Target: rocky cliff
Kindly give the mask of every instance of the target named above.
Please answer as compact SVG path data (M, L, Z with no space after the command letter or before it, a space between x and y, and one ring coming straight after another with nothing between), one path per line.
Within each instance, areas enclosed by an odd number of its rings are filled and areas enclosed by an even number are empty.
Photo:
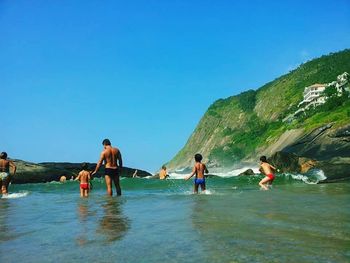
M313 171L321 171L325 177L320 181L327 182L331 182L350 179L350 124L337 128L333 128L331 123L321 127L320 127L297 139L279 151L272 154L269 160L271 162L283 172L307 174Z
M195 153L199 152L203 154L210 168L223 167L229 168L239 162L257 160L259 155L264 154L270 156L277 152L282 151L295 154L300 157L315 159L325 162L335 160L334 158L349 158L348 138L343 136L350 121L350 100L346 96L341 100L337 98L332 103L328 102L323 106L313 109L289 122L284 122L284 118L297 110L299 102L302 101L304 88L316 83L329 83L336 79L338 75L344 72L350 72L350 50L345 50L340 52L321 57L303 64L296 69L280 77L256 90L249 90L238 95L216 101L208 109L185 145L173 159L167 164L170 170L186 168L190 166Z
M76 177L81 169L81 163L39 163L39 164L27 162L20 160L14 160L17 167L17 171L16 175L12 177L12 183L16 184L31 183L41 183L55 181L59 181L60 177L65 176L68 180L72 177ZM132 177L136 169L132 168L124 167L122 171L121 176L126 177ZM143 170L137 169L137 176L142 177L151 176L153 175ZM95 177L103 177L103 166ZM89 170L94 170L96 163L89 163Z

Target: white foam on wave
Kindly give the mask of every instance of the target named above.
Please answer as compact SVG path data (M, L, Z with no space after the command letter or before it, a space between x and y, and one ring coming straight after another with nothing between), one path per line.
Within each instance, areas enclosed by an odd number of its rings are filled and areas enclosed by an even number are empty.
M234 169L230 171L224 172L210 172L210 174L214 175L219 177L226 178L237 176L242 173L249 169L252 169L254 173L258 174L259 173L260 173L258 168L256 167L241 167L243 168ZM189 175L191 173L182 173L177 171L175 172L171 172L169 173L170 179L183 179Z
M327 179L327 178L322 170L313 170L306 175L299 174L293 175L295 174L290 174L291 177L296 180L300 180L308 184L316 184L323 180Z
M25 197L30 193L28 192L21 192L19 193L12 193L5 195L2 196L2 199L13 199Z
M207 190L200 192L200 194L207 195L213 195L214 193L214 191L210 190L207 189Z
M180 173L174 172L170 172L169 175L169 179L183 179L189 175L189 174Z
M215 173L217 172L211 173L214 175L225 178L230 177L238 176L240 174L244 172L249 169L252 169L255 174L261 173L260 172L258 167L244 167L236 169L235 169L231 171L227 172L221 172Z

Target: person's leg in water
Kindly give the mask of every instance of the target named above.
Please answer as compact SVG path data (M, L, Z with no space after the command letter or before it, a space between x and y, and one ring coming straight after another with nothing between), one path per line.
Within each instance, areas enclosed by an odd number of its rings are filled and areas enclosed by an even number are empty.
M201 185L201 191L203 191L201 192L206 191L206 185L204 181Z
M266 183L268 183L271 179L267 176L263 178L259 183L259 184L261 187L262 188L265 190L268 190L268 186L267 188Z
M7 195L8 193L8 187L9 183L10 183L8 178L3 180L2 179L1 191L3 195Z
M107 193L110 197L111 196L113 195L112 186L112 180L110 176L109 175L105 175L105 180L107 189Z
M121 195L121 191L120 182L119 175L115 175L117 176L114 176L113 180L114 182L117 194L119 196Z
M194 193L198 193L199 184L195 183L194 184Z

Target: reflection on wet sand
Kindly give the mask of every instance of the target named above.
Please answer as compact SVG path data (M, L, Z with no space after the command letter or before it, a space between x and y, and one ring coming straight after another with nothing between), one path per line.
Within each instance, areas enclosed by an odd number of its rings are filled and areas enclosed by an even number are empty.
M123 200L119 198L118 199L114 198L108 198L105 203L102 203L103 215L99 222L99 227L96 231L100 234L103 234L106 238L106 242L111 242L119 240L125 236L130 227L130 222L128 218L123 214L122 208Z

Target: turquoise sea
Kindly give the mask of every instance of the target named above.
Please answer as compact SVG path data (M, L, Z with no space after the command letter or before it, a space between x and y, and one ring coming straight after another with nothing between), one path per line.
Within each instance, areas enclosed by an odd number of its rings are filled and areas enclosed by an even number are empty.
M78 182L14 185L10 186L10 198L0 198L0 262L250 262L350 262L350 183L316 184L308 184L287 175L279 175L270 191L261 191L257 185L260 177L209 178L207 181L208 193L196 195L192 194L192 181L176 180L161 181L152 179L126 178L121 180L123 197L106 197L104 180L98 179L93 180L94 188L89 198L79 198Z

